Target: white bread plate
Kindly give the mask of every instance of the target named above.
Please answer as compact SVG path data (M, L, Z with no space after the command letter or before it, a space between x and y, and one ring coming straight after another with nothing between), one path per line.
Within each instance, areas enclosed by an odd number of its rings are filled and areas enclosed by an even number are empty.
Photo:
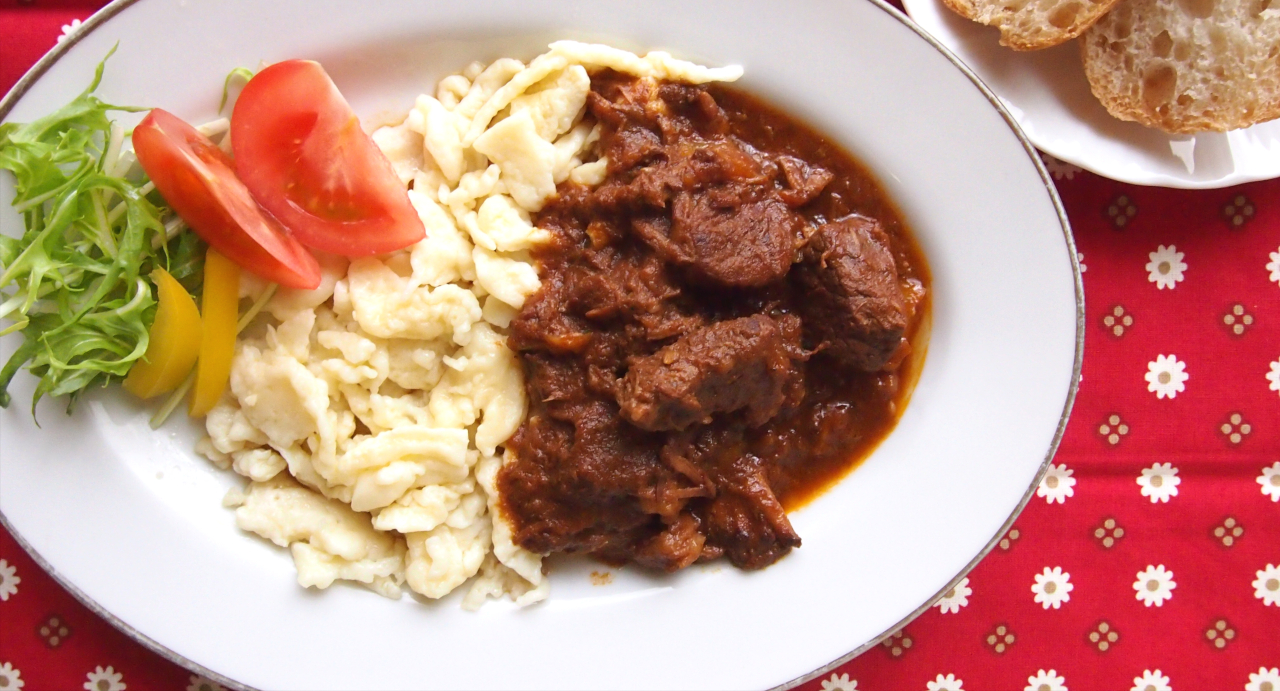
M999 30L972 22L949 11L942 0L902 0L911 18L966 63L1002 101L1037 148L1057 159L1117 181L1154 186L1193 189L1221 188L1280 176L1280 119L1262 123L1241 130L1178 136L1113 118L1091 93L1076 40L1041 51L1016 52L999 44Z

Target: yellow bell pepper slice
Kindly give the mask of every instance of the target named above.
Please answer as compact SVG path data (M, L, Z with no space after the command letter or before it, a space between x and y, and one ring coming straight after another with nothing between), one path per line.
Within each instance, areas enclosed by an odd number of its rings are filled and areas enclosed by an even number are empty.
M205 260L202 304L203 338L200 348L194 391L187 411L193 417L204 417L219 400L227 386L231 369L237 332L240 267L210 247Z
M142 359L136 362L122 383L125 389L139 398L146 399L171 391L178 387L196 362L201 346L202 329L200 316L193 299L183 286L165 270L159 268L151 274L157 288L158 305L154 321L149 331L148 346Z

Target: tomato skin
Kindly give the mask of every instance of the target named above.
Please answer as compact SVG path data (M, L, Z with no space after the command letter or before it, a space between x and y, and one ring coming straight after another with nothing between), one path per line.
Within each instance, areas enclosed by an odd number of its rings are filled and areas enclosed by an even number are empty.
M262 209L235 174L231 159L209 140L179 118L161 109L153 109L134 130L132 140L138 160L165 200L201 238L237 264L269 281L296 288L313 289L320 284L321 273L317 260L273 218Z
M248 82L238 98L231 120L231 133L237 174L257 200L306 246L345 256L367 256L389 252L412 245L425 237L424 227L408 198L407 191L382 152L360 126L358 119L323 68L314 61L288 60L264 68Z

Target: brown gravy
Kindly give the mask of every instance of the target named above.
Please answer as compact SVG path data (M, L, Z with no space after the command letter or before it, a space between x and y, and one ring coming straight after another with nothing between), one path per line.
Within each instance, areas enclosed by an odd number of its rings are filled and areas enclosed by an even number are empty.
M855 158L815 130L754 95L732 88L714 85L708 89L734 120L734 134L762 151L788 153L836 173L823 194L803 210L814 219L836 219L852 213L877 219L891 238L891 247L899 273L918 280L927 288L907 336L913 350L896 372L899 383L890 405L867 406L862 415L851 416L842 434L848 446L833 453L816 455L799 467L791 469L775 489L787 510L799 509L846 476L888 436L908 403L926 355L932 310L931 275L923 254L897 208L873 174ZM867 391L867 374L862 374L863 381L849 381L852 390Z

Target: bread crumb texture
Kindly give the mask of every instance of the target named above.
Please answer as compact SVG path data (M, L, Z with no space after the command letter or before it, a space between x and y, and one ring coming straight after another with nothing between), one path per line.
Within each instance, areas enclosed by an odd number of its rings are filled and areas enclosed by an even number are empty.
M955 12L971 20L998 28L1001 33L1001 44L1021 51L1036 50L1055 46L1077 37L1107 13L1119 0L944 0L945 4Z
M1113 116L1173 133L1234 130L1280 117L1280 0L1125 0L1082 36L1082 59L1093 92Z

